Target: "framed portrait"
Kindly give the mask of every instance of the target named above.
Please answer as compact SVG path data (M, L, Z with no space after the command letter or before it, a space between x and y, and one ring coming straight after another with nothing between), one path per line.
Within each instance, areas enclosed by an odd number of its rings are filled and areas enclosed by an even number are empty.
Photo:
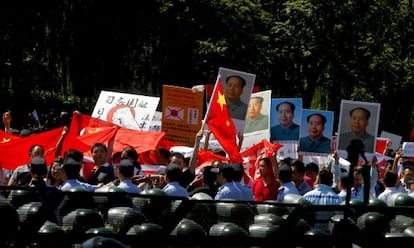
M336 148L340 156L344 157L348 157L347 150L353 140L358 140L358 142L353 144L363 144L360 148L371 158L375 154L376 146L376 139L378 131L380 112L380 103L365 102L361 101L342 100L341 103L339 120L338 131L338 136L336 142Z
M273 98L271 102L270 119L270 138L272 142L285 143L297 143L299 139L300 128L302 109L302 98Z
M249 104L244 130L244 135L242 145L240 150L243 151L258 143L263 139L269 140L270 138L269 125L270 127L270 110L271 94L271 90L264 91L260 91L252 94Z
M224 93L229 111L231 117L236 127L238 134L243 134L245 122L248 106L253 89L255 81L256 75L251 73L220 67L218 73L222 79Z
M331 111L316 110L308 109L302 109L301 127L299 143L299 153L305 155L312 155L319 156L328 155L332 153L332 141L333 125L334 113Z

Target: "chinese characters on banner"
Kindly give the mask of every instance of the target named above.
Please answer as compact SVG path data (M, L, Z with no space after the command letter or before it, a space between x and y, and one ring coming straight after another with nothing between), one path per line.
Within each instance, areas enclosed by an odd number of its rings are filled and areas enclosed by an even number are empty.
M204 100L204 91L199 91L195 92L188 88L168 85L163 85L162 112L162 123L161 130L166 132L166 139L180 143L184 145L193 146L195 141L195 135L200 130L203 116Z
M125 93L106 91L101 91L100 95L98 99L92 114L92 117L98 118L118 125L130 129L144 131L148 131L150 127L150 123L152 120L160 99L159 97L152 97Z

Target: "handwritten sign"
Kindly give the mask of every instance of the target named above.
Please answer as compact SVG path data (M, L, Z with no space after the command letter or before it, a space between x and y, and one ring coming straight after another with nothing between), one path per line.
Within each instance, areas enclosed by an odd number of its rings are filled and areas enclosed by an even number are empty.
M117 92L105 91L101 91L100 95L93 111L92 116L123 127L136 130L144 131L148 131L155 112L160 100L160 97L153 97Z

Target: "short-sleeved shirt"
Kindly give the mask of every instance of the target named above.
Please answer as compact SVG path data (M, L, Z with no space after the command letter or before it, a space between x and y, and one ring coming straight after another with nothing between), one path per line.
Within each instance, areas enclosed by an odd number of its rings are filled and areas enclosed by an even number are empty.
M284 202L284 199L287 194L295 194L300 195L298 190L293 182L286 182L288 183L284 183L279 187L278 192L277 198L277 202Z
M17 167L13 172L10 178L10 181L14 182L16 185L23 186L27 186L30 182L31 181L30 168L29 164L25 164Z
M86 183L78 181L80 180L74 179L69 179L65 181L60 188L61 191L69 191L73 188L80 187L85 188L87 191L92 192L99 188L97 185L93 185Z
M312 190L312 189L308 183L304 181L302 181L297 187L298 190L300 195L303 195L308 192Z
M242 182L233 182L234 185L236 189L240 191L241 195L241 198L246 201L254 201L254 196L253 192L251 188L242 184L240 183Z
M222 200L226 199L231 200L245 200L245 197L240 189L237 189L233 182L225 182L219 187L216 195L214 199L217 200Z
M278 197L277 196L279 185L279 183L275 180L270 183L266 185L264 184L263 179L264 178L260 177L256 179L255 179L252 184L252 188L254 195L256 201L274 200Z
M93 172L87 180L88 183L95 185L102 183L106 184L114 180L115 178L114 169L112 165L108 163L105 163L98 168L98 169Z
M180 182L175 181L174 182L170 182L165 185L162 190L168 195L170 196L183 197L189 197L189 194L187 190L178 183Z
M140 193L141 191L141 189L136 186L130 179L126 179L121 181L117 187L124 190L129 193Z

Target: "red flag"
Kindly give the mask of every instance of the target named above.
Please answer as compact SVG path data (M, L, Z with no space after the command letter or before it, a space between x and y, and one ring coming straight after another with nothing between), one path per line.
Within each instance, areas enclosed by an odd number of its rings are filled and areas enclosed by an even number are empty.
M211 165L212 162L216 160L223 161L221 162L226 162L227 160L227 158L213 153L213 151L206 151L202 149L199 149L197 156L196 168L201 169L208 165Z
M63 129L63 127L36 134L30 135L30 136L12 139L8 140L8 142L0 143L0 164L3 169L14 170L18 166L29 162L29 150L32 145L37 144L42 145L45 149L45 159L48 165L51 164L55 156L56 147L57 143L61 136Z
M262 140L262 141L252 146L241 153L241 156L246 159L244 160L246 161L244 165L248 169L250 176L254 179L258 177L258 160L264 157L269 157L269 158L273 156L273 153L277 152L283 145L281 144L276 143L272 143L269 141L265 139Z
M231 161L229 162L242 163L242 158L241 158L236 139L237 132L234 124L230 116L228 109L223 91L222 81L220 76L218 76L213 95L209 105L209 110L207 116L206 123L219 143L227 153Z
M11 141L14 140L22 138L23 137L10 133L6 132L2 130L0 130L0 144L2 143L6 143Z
M76 137L80 135L84 130L84 128L89 127L94 127L92 128L101 127L113 127L118 125L111 123L105 121L98 118L93 117L74 111L72 116L72 120L70 126L68 135L71 135Z
M130 146L134 148L139 153L143 153L148 151L157 149L161 139L165 136L166 132L158 132L142 131L124 128L120 127L115 136L114 145L114 151L119 151L126 147L126 146Z
M73 114L69 132L65 138L65 140L77 139L78 142L71 143L71 148L74 148L84 152L84 156L91 157L90 150L89 150L94 143L98 142L106 144L108 148L108 160L112 153L113 139L117 131L120 127L112 123L107 122L98 118L93 117L74 111ZM68 148L68 146L64 146L64 148Z

